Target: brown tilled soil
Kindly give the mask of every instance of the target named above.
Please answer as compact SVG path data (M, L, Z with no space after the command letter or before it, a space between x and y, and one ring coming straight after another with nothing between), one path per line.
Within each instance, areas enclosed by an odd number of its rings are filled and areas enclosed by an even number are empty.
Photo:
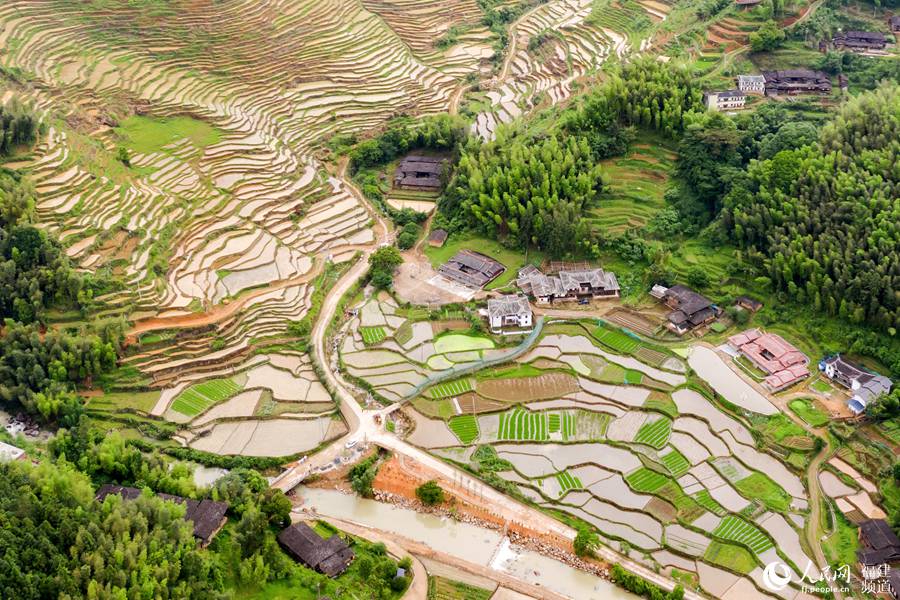
M653 498L646 506L644 510L655 517L661 522L666 523L674 521L677 513L675 507L671 504L659 498Z
M458 398L458 402L463 413L475 414L503 410L509 406L508 402L486 398L470 392L463 395Z
M558 398L568 393L572 393L579 390L577 379L566 373L546 373L538 376L487 380L478 382L476 386L478 394L485 397L503 401L522 402L551 398Z

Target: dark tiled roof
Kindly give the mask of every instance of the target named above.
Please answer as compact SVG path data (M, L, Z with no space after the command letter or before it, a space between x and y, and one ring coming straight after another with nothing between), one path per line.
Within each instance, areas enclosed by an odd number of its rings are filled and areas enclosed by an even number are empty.
M431 242L443 244L448 237L448 232L443 229L436 229L431 232L428 239L430 243Z
M869 548L873 550L880 550L892 548L900 552L900 540L887 522L882 519L870 519L860 523L860 533L863 543Z
M285 529L278 536L278 541L299 561L311 568L333 577L343 572L352 560L354 555L345 541L335 534L326 540L321 537L305 523L297 523Z
M884 42L885 38L884 34L880 32L858 31L848 31L844 33L836 35L834 39L863 40L873 42Z
M666 298L672 298L676 300L678 309L683 312L689 317L695 313L712 306L712 302L704 296L685 286L679 285L675 285L666 291Z
M127 500L133 500L141 495L141 489L110 484L102 484L98 490L94 498L99 502L103 502L106 497L110 495L118 495Z
M164 500L186 505L185 520L191 521L193 525L193 535L205 542L209 542L223 522L228 508L228 503L204 499L200 501L164 493L159 493L158 497ZM141 490L135 488L108 484L104 484L97 491L95 497L100 503L110 494L120 495L124 500L133 500L141 495Z
M735 301L740 304L750 307L753 310L758 310L764 306L762 302L747 296L738 296Z

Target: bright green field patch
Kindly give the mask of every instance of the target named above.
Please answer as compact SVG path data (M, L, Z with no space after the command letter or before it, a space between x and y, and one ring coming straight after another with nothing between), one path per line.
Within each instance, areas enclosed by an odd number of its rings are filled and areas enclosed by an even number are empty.
M612 349L624 354L630 354L637 349L640 344L637 340L620 331L607 328L599 325L593 332L593 336L602 343Z
M638 492L653 493L663 487L669 480L666 476L645 467L641 468L625 477L626 481L632 489Z
M742 574L748 574L757 566L756 561L751 553L744 548L739 546L713 541L707 549L703 558L708 562Z
M660 457L660 459L664 465L672 474L676 478L680 477L688 472L690 468L690 463L682 454L673 448L670 452Z
M159 151L166 146L182 139L187 138L196 147L201 149L218 142L221 138L221 132L215 128L203 121L189 117L153 118L142 116L133 116L121 121L115 132L124 138L124 144L127 148L136 153L150 153Z
M779 512L784 512L789 509L791 501L791 497L784 489L763 473L755 472L750 475L734 483L735 488L745 497L749 499L761 500L769 509Z
M472 380L465 378L447 382L441 383L434 386L428 390L428 396L434 399L441 398L446 398L458 396L473 390Z
M527 411L517 406L512 410L501 414L498 439L505 441L549 441L548 415L544 413Z
M449 421L448 426L462 443L468 444L475 440L479 435L479 431L477 419L474 415L461 415L453 417Z
M828 424L830 420L827 414L815 407L811 401L806 399L799 399L789 402L789 408L807 423L813 427L820 427Z
M563 439L566 441L573 438L577 435L576 424L576 414L568 412L564 412L562 415L562 427ZM607 417L606 421L608 424L609 416L604 414L603 416ZM605 433L605 427L601 426Z
M693 496L694 500L701 506L707 510L718 516L723 516L728 513L724 507L723 507L713 498L708 490L702 490Z
M572 476L568 471L564 471L556 474L557 483L558 481L562 494L572 489L583 489L582 483L578 477Z
M372 327L360 327L360 333L366 345L373 345L383 341L386 337L386 332L384 327L378 326Z
M192 385L179 394L171 406L172 410L188 416L195 416L201 413L211 406L223 401L238 392L242 387L230 379L214 379L198 384Z
M652 394L645 402L643 406L644 408L657 410L666 414L673 419L679 415L678 410L673 400L668 395L660 395Z
M643 380L643 373L635 370L627 369L625 370L624 381L625 383L631 385L640 385Z
M672 423L669 419L661 418L651 423L645 423L638 431L633 441L637 443L645 444L657 449L661 449L666 443L671 433Z
M729 515L724 518L712 533L713 535L723 539L734 541L744 544L757 554L759 554L773 547L773 544L769 538L753 525L737 517Z
M464 334L450 333L452 334L443 335L436 339L434 343L436 354L441 354L453 352L459 352L484 349L489 349L494 347L493 341L486 337L474 336Z
M550 433L555 433L560 431L561 425L561 419L559 414L554 413L554 414L549 415L548 425Z
M833 391L833 387L822 379L817 379L812 383L810 384L810 388L820 393L824 394L828 394Z

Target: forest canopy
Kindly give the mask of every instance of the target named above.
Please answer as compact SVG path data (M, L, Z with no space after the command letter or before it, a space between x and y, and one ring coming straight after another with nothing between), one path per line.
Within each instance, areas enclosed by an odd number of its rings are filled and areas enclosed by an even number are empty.
M752 161L744 176L733 184L723 203L722 223L738 242L761 254L773 286L785 290L799 302L809 302L815 309L859 323L866 321L880 327L900 328L900 162L900 84L886 82L875 91L862 94L845 103L831 122L822 129L818 144L779 152L769 159Z

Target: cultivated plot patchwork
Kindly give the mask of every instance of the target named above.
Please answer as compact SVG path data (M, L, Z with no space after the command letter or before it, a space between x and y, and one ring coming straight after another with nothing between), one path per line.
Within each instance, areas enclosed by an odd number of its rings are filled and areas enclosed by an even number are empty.
M636 357L642 341L606 327L559 324L546 326L539 340L509 364L467 371L466 376L427 386L412 403L415 426L411 441L449 459L459 461L481 473L492 472L519 490L524 497L592 524L611 545L622 543L646 553L667 553L678 558L678 568L698 574L704 569L723 569L735 574L733 583L783 554L798 573L806 566L807 556L799 541L806 516L806 492L800 476L779 459L758 449L747 423L725 411L692 384L677 358L654 347L653 366ZM762 593L750 577L742 584ZM623 377L629 371L641 377Z

